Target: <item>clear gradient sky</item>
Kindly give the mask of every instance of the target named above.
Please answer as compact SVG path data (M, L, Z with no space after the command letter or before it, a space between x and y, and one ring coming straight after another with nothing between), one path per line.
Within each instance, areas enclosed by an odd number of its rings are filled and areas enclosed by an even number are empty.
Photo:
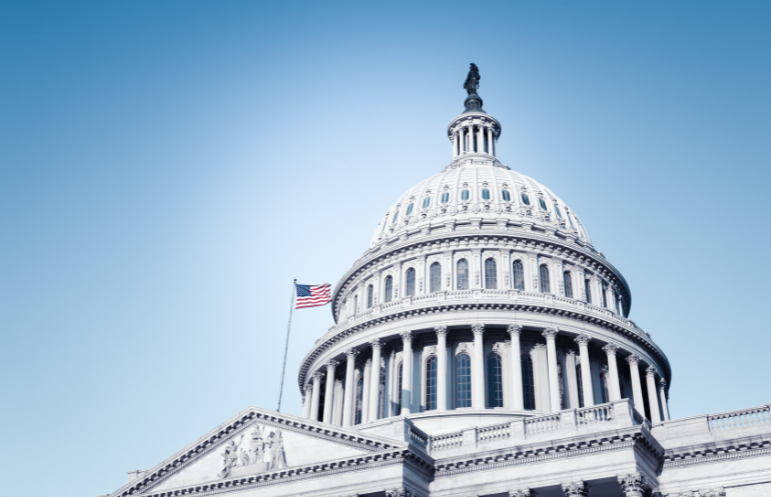
M771 349L768 196L771 154L771 1L533 2L53 2L5 1L0 3L0 421L4 429L0 457L4 495L98 496L122 486L128 470L150 468L249 405L275 409L291 283L334 283L365 250L380 217L405 190L443 168L452 158L445 125L463 109L463 85L470 61L479 64L484 105L504 126L499 148L502 162L548 186L580 215L598 248L628 278L633 294L631 317L663 347L673 365L671 412L675 418L771 403L768 354ZM329 307L295 312L283 410L302 414L296 374L303 354L333 322Z

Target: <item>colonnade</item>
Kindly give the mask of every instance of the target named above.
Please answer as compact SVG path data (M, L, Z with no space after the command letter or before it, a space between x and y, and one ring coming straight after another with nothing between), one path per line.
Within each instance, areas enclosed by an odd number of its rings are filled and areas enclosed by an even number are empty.
M380 367L385 342L377 338L368 343L371 355L360 374L363 390L358 392L356 386L357 373L356 358L362 351L352 348L346 350L344 383L335 380L335 373L340 363L333 359L309 376L313 379L305 386L304 418L348 427L357 423L357 413L361 414L360 423L373 422L382 416L380 405L382 389ZM393 361L399 344L391 344L390 381L392 395L388 396L398 410L387 409L391 415L410 415L421 394L413 391L416 370L420 377L420 385L425 385L426 379L420 364L414 365L413 332L401 332L401 384ZM571 408L579 407L579 385L581 390L584 408L595 405L595 387L602 387L593 381L589 345L593 338L584 333L574 338L580 351L567 350L564 357L566 390L565 395ZM647 402L652 422L657 423L669 419L666 395L666 381L661 377L657 383L657 369L649 364L645 370L647 400L643 395L640 367L642 360L637 354L632 353L624 357L629 367L632 390L632 402L639 413L644 416ZM536 382L549 392L542 398L540 411L556 412L562 409L563 401L557 346L558 329L546 328L539 333L545 340L545 344L536 344L532 349L541 352L545 360L545 367L533 368ZM508 364L507 390L504 394L508 401L508 408L514 411L525 411L521 340L522 325L512 324L506 328L509 336L507 360ZM471 409L486 409L485 340L485 325L472 323L473 345L469 344L471 361ZM437 346L432 353L436 358L436 410L442 411L458 407L450 405L448 382L452 375L448 373L448 327L443 325L434 328ZM608 343L602 347L607 368L603 365L608 403L622 399L618 360L619 345ZM323 410L319 413L322 381L326 378ZM579 379L576 365L582 365Z
M484 125L469 123L458 125L452 137L453 149L453 157L455 158L466 153L470 153L474 152L481 153L486 153L495 157L497 152L496 133L492 125ZM487 145L487 150L485 150L485 142Z

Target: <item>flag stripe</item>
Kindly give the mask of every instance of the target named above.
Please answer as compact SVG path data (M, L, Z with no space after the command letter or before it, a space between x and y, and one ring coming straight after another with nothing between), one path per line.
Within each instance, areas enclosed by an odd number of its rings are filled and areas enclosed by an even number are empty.
M296 290L297 294L296 303L296 309L319 306L325 305L331 302L331 288L329 284L317 285L304 285L296 284Z

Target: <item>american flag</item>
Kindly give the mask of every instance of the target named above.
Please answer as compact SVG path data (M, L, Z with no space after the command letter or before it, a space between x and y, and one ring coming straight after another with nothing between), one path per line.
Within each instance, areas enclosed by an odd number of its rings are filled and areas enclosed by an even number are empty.
M296 305L295 309L310 307L321 306L325 305L331 302L331 288L329 284L317 285L306 285L296 284Z

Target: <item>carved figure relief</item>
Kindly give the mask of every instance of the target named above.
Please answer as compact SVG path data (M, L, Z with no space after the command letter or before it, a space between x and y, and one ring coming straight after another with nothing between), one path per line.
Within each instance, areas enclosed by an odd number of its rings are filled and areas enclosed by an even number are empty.
M256 424L248 437L246 446L242 447L246 435L241 435L238 441L232 440L225 445L225 449L222 454L223 460L223 468L219 473L220 478L228 478L236 468L247 467L255 473L287 467L283 435L280 429L264 427Z

